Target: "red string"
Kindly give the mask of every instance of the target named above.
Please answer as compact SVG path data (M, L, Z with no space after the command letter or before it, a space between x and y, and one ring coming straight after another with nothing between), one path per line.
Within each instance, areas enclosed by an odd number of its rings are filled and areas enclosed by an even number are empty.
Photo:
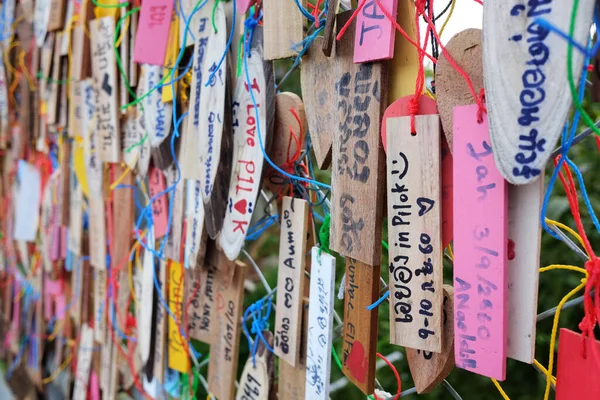
M401 392L402 384L400 376L395 367L386 357L379 353L375 354L385 362L395 375L397 382L397 392L395 396L394 395L394 400L398 400L401 396ZM374 392L374 399L379 400L379 398Z
M322 4L323 0L317 0L316 4L314 5L310 3L307 3L307 7L311 8L312 11L309 13L314 17L315 21L315 27L318 28L320 27L320 22L318 17L319 15L320 8Z

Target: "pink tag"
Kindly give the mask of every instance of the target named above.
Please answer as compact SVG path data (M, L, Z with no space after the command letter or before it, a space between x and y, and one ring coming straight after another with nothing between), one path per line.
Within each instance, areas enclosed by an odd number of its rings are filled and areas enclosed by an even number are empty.
M394 53L395 29L391 21L389 20L378 6L375 0L367 0L365 5L357 16L355 37L354 58L354 63L360 63L393 58ZM397 0L381 0L381 4L390 15L395 19L397 12Z
M98 378L94 371L92 369L90 377L89 390L89 397L87 397L91 400L100 400L99 385Z
M237 0L236 4L237 12L241 14L245 14L252 5L254 4L255 0Z
M60 250L60 258L65 259L66 259L67 251L67 240L68 228L64 226L61 226L60 229L61 233Z
M172 0L144 0L141 7L138 25L138 31L136 36L134 54L134 61L138 63L145 63L155 65L164 65L166 51L169 34L173 4Z
M66 307L66 300L65 295L62 293L55 297L55 311L57 319L62 319L64 316L65 311Z
M567 400L571 399L584 400L596 400L600 398L600 381L598 377L600 373L600 368L598 359L600 358L600 342L593 340L590 338L583 339L581 334L563 328L560 330L558 350L557 382L556 391L556 400Z
M52 225L53 235L51 241L50 257L51 261L55 261L59 259L60 255L60 226L58 223L58 213L56 209L53 215L53 227Z
M442 145L441 149L442 159L442 235L442 242L445 249L453 238L453 158L448 145L445 135L442 133Z
M454 226L454 276L455 352L456 366L492 378L504 381L506 368L507 286L507 184L496 167L490 143L487 115L480 125L477 120L478 105L454 107L453 143L454 149L454 180L453 184L454 212L457 222Z
M152 213L154 228L155 238L163 237L166 234L168 222L168 211L167 198L165 193L152 201ZM166 184L164 175L156 166L149 169L149 175L148 179L149 183L149 190L151 199L166 189Z

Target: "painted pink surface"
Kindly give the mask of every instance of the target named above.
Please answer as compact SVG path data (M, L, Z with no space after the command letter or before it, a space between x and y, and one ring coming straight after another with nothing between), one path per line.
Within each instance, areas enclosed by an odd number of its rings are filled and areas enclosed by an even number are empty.
M140 15L138 25L138 31L136 36L134 54L134 61L140 63L144 63L156 65L164 65L166 51L172 14L173 1L169 0L144 0L140 11Z
M456 366L495 379L504 380L506 368L507 284L507 184L496 167L490 143L487 116L480 125L477 121L477 105L454 107L453 147L454 165L453 177L454 225L454 286L455 352Z
M160 193L166 191L166 183L164 174L156 167L152 167L149 172L149 190L151 199L153 199L152 204L152 209L155 238L159 238L165 236L168 224L168 208L166 194L156 197Z
M60 207L55 205L53 215L53 224L52 228L53 234L51 240L51 246L50 257L51 261L57 261L60 256L60 226L58 222L58 207Z
M359 13L356 22L354 57L354 62L359 63L393 58L395 37L395 28L392 23L384 14L377 4L376 0L367 0L365 5ZM381 0L381 4L389 14L396 18L397 10L397 0Z
M384 121L388 118L410 116L409 105L414 96L409 96L401 97L388 106L384 113L383 120ZM427 115L438 114L437 106L435 101L429 97L421 94L418 98L418 110L417 115ZM386 128L387 124L383 123L381 127L381 134L382 144L385 152L387 143Z
M64 316L66 309L66 299L64 293L61 292L58 296L55 297L55 310L56 318L59 320L64 318Z
M61 226L61 239L60 243L61 257L63 259L65 259L67 255L67 242L68 228L64 226Z
M590 338L582 339L582 335L567 329L562 328L559 335L556 400L568 400L572 399L583 400L595 400L600 399L600 381L598 377L600 374L600 367L596 358L600 353L600 342L593 340ZM586 351L585 358L582 354L582 344L585 344Z
M442 155L442 224L442 240L444 248L452 241L453 237L453 157L445 136L442 132L442 147L441 151Z
M255 0L237 0L236 4L237 12L241 14L245 14L252 5L254 4Z
M92 369L90 377L89 392L89 396L90 400L100 400L99 380L95 372Z
M44 316L46 320L50 320L53 316L53 305L55 310L59 310L58 305L56 305L56 296L61 294L62 287L59 281L53 281L48 278L44 280Z

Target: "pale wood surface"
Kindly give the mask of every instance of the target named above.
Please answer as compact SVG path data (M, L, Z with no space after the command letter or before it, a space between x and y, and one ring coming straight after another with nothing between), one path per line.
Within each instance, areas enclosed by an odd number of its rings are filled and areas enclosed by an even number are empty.
M175 184L175 188L169 194L169 203L172 204L172 222L169 235L167 239L167 243L165 247L165 253L167 258L177 262L181 262L181 250L183 229L184 225L183 222L185 193L185 181L180 178L178 183L176 184L178 177L177 165L173 164L168 169L166 175L167 187L171 187Z
M219 262L219 253L213 243L209 248L203 263L194 268L194 276L198 278L193 281L188 293L193 294L197 287L196 285L200 286L195 297L198 300L193 300L188 313L189 323L190 324L189 331L190 337L208 344L213 344L213 332L212 327L215 321L215 298L217 270Z
M375 383L378 328L378 309L367 311L367 306L375 302L379 297L379 289L380 265L373 266L362 263L346 257L346 274L344 301L344 316L342 357L343 371L347 378L365 394L373 393Z
M280 399L295 400L305 400L306 376L306 359L308 324L308 299L304 296L303 305L302 316L301 355L296 366L294 367L284 361L279 363L277 390L278 395ZM309 288L309 285L305 285L306 292Z
M387 105L391 104L396 100L404 96L414 94L415 90L415 82L420 65L418 57L418 53L415 48L401 33L396 30L396 36L394 46L394 57L389 63L389 69L390 73L387 85ZM396 20L399 25L412 40L416 41L415 8L413 0L398 0L397 16Z
M443 339L442 348L440 353L436 353L408 348L406 348L406 355L410 370L418 393L428 393L431 391L448 376L455 366L454 357L454 321L453 308L454 300L453 295L454 291L452 285L443 285L443 292L444 305L443 314Z
M338 105L337 126L334 132L332 155L332 184L330 248L342 255L372 265L380 264L384 189L385 185L384 156L379 139L382 109L387 104L385 99L386 91L380 90L387 85L387 63L353 64L354 22L344 36L337 44L335 62L336 93L333 100ZM346 12L338 15L338 26L343 25L343 21L349 17L352 12Z
M301 84L309 132L318 167L326 170L331 164L331 158L333 135L335 127L334 116L337 112L335 101L334 87L335 77L334 71L335 57L327 58L319 48L326 43L322 37L316 37L313 44L308 49L302 61L301 76Z
M258 347L255 359L250 355L244 366L240 379L235 399L238 400L245 400L250 398L256 400L268 400L270 396L270 390L273 379L274 365L274 356L266 347L261 339L258 344ZM269 346L273 347L273 336L271 332L264 330L262 335Z
M243 312L244 282L247 269L244 264L228 260L225 255L219 254L219 264L229 264L218 269L216 277L216 289L215 294L217 301L215 308L215 323L212 328L215 335L215 340L210 349L211 354L207 377L209 391L220 400L229 400L234 398L238 359L241 327L240 322ZM230 282L226 271L227 267L234 270L233 278Z
M307 240L306 234L308 226L308 203L304 200L296 198L284 197L283 202L280 239L278 272L276 309L274 334L275 338L275 354L280 358L280 363L286 362L293 366L297 365L300 354L302 323L301 319L302 313L302 302L305 282L304 275Z
M91 41L92 65L93 75L95 82L95 88L97 92L96 101L96 112L97 134L99 138L99 149L100 159L104 162L111 162L115 163L120 161L120 129L118 121L117 104L118 91L116 69L116 62L113 47L115 24L113 17L105 17L90 21L89 26Z
M205 249L206 232L204 226L204 208L200 192L200 183L197 181L187 180L186 185L186 227L184 259L184 264L186 268L193 268L197 265L201 265L204 258L206 247Z
M535 350L537 308L540 259L541 235L541 225L540 218L544 192L544 179L542 178L526 185L508 185L508 237L509 241L508 258L508 317L507 340L507 357L531 364L534 360Z
M443 279L441 221L440 127L438 115L415 116L416 135L411 134L411 117L389 118L385 120L387 136L387 186L388 222L390 270L390 341L394 344L427 351L440 352L442 344L442 289Z
M514 184L525 184L543 175L544 168L562 131L572 105L572 99L567 70L568 47L563 37L535 23L536 18L542 18L562 32L569 33L572 10L572 2L531 2L526 5L517 0L490 2L483 8L485 81L487 105L490 124L490 133L496 164L507 181ZM583 45L587 44L596 1L582 0L578 4L573 40ZM584 58L581 52L573 49L571 62L574 82L578 85L583 66Z
M467 105L476 103L476 99L472 95L464 78L451 64L447 57L442 54L439 58L435 76L436 98L442 126L451 151L453 151L453 107L461 105ZM468 29L455 34L446 45L446 49L455 63L463 69L470 79L476 94L483 88L482 44L481 29Z
M293 47L302 42L304 37L303 28L303 24L304 18L294 1L263 0L263 22L265 38L264 59L270 60L286 58L295 56L296 52ZM305 0L299 0L300 5L305 6Z

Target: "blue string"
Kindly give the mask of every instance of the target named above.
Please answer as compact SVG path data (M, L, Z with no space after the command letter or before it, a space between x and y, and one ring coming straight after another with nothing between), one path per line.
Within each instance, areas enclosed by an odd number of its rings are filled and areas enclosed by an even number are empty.
M234 34L236 25L236 0L233 0L233 14L230 34L227 42L226 47L219 62L217 66L211 73L205 85L206 88L214 78L215 75L219 70L223 62L224 61L229 50L230 49Z
M76 273L75 290L73 294L72 292L73 297L70 303L67 304L61 312L57 312L53 317L48 324L48 328L49 332L52 332L54 328L54 324L57 322L58 316L62 314L64 318L68 317L66 314L70 309L77 301L79 297L80 276L79 273L81 267L82 261L81 259L76 266L77 272L73 272Z
M22 340L19 351L16 357L11 364L7 371L6 375L6 379L9 380L11 377L14 371L21 362L24 353L27 346L27 343L30 338L30 337L26 335Z
M258 350L258 345L259 339L269 351L273 353L274 351L262 334L263 330L268 330L269 326L268 321L271 313L272 305L272 301L270 296L260 299L248 307L244 313L242 320L242 326L245 335L248 341L248 346L251 352L253 364L255 367L256 363L255 357ZM247 324L247 320L250 313L252 316L251 332L248 331ZM263 314L263 310L265 307L265 300L267 301L265 314ZM255 335L253 340L251 334Z
M247 233L246 240L251 241L257 240L268 228L278 221L279 217L276 213L275 215L270 215L266 216L253 225L249 227Z
M281 174L291 179L303 182L311 183L317 186L323 187L331 190L331 186L314 180L290 174L286 172L273 163L273 162L265 152L261 130L259 114L259 110L254 95L253 90L249 90L255 111L256 117L256 127L258 134L260 148L264 158L271 166L274 169ZM246 81L249 86L251 85L248 69L248 65L247 60L249 56L254 29L258 24L258 19L251 16L245 20L245 30L244 35L245 37L249 35L249 39L245 44L244 58L243 56Z
M389 290L385 292L383 296L380 297L377 301L372 304L367 306L366 308L370 311L376 308L377 307L384 301L388 298L390 293Z
M543 18L539 17L534 19L533 23L538 25L546 29L555 33L565 40L570 43L578 50L585 55L589 57L586 47L580 44L574 39L565 32L551 23L547 20Z

